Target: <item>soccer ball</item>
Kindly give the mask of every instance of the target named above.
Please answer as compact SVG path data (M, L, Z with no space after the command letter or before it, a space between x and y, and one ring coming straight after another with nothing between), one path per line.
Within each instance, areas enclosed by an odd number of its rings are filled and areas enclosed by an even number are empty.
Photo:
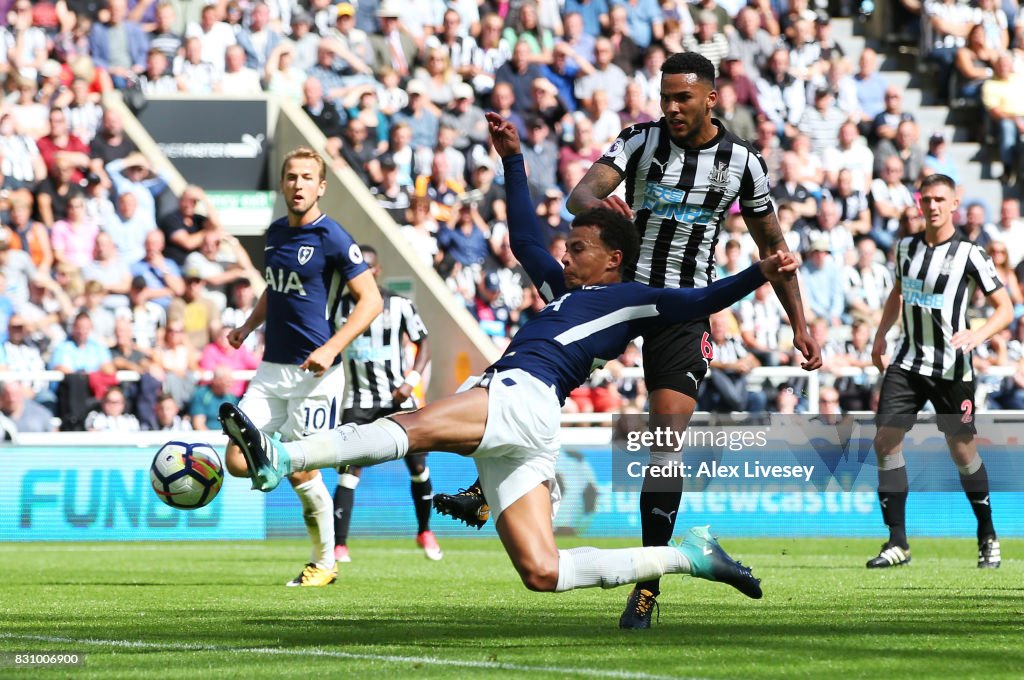
M157 453L151 465L150 472L151 484L156 494L165 504L178 509L195 509L205 506L215 498L219 491L223 482L223 468L217 452L208 444L172 441L165 444Z

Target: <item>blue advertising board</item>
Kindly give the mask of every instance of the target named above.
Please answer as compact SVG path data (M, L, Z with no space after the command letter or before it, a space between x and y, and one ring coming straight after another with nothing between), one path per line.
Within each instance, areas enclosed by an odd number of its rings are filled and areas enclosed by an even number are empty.
M167 506L158 499L150 484L149 465L159 447L11 447L0 448L0 541L103 541L156 540L262 539L266 536L265 502L260 494L252 493L246 480L227 478L217 498L207 506L198 510L182 511Z

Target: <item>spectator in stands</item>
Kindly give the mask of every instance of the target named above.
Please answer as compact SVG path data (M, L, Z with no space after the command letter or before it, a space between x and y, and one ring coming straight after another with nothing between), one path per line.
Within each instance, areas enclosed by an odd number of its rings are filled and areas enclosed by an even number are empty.
M219 366L213 370L213 377L210 383L197 388L190 402L189 413L193 428L197 430L219 430L218 416L220 405L224 403L238 404L238 397L231 393L231 387L234 382L231 369L226 366Z
M731 312L724 311L710 316L710 339L713 349L713 357L710 361L707 378L702 384L698 399L699 408L717 413L738 411L761 412L765 410L766 400L764 393L748 390L747 382L750 371L761 364L756 357L744 347L740 335L733 330L737 324Z
M612 4L609 11L609 26L607 30L607 37L611 45L612 51L611 62L628 75L632 75L643 58L644 51L638 46L631 36L628 11L625 4ZM672 45L671 51L681 51L681 41L682 31L678 34L679 40L672 40L666 27L663 43ZM684 34L689 35L693 31L689 30ZM595 44L595 65L597 59ZM674 48L678 45L679 49Z
M371 189L371 194L375 196L378 202L391 216L396 223L405 223L406 213L410 206L410 191L398 183L399 171L392 154L386 153L373 162L382 176L382 181ZM426 212L429 217L429 200L424 196Z
M983 249L987 249L992 240L987 228L986 211L985 206L980 202L975 201L968 204L965 211L965 223L958 228L960 237L976 244Z
M50 236L54 259L58 264L65 263L80 269L92 263L100 226L87 215L85 197L81 192L77 192L68 199L68 213L66 218L55 222Z
M842 272L831 256L831 242L827 239L818 238L810 243L808 257L802 266L800 279L806 303L814 317L822 319L834 326L842 325L841 317L845 306Z
M29 433L52 432L56 429L53 424L53 414L45 407L32 399L30 394L19 381L5 381L0 389L0 411L14 428L14 433Z
M71 176L71 182L80 183L84 178L83 169L88 168L90 161L90 150L88 145L70 133L67 117L64 110L60 108L54 108L49 113L49 134L37 140L37 147L50 175L55 175L57 171L56 163L58 158L68 163L73 169Z
M312 31L313 21L311 16L305 11L298 11L291 16L291 33L290 37L295 46L295 66L307 72L316 62L316 53L320 37ZM368 45L368 37L366 40Z
M28 300L29 281L36 276L36 270L28 253L20 249L12 248L12 243L16 237L8 228L0 227L0 274L2 274L5 285L2 289L4 298L8 299L15 306L22 304Z
M439 118L431 109L425 85L420 81L413 80L409 82L407 89L409 96L409 105L394 116L394 123L407 125L412 133L411 145L417 150L423 149L427 150L432 149L437 138L439 127Z
M32 330L34 340L44 349L44 353L67 338L66 328L75 314L75 308L72 300L82 292L82 285L76 272L67 272L76 276L67 276L60 280L57 269L54 278L38 276L30 280L28 301L18 307L18 312L26 321Z
M923 3L922 21L930 26L931 45L927 45L927 59L937 66L936 83L939 100L945 101L948 96L948 85L956 51L965 44L966 38L972 26L979 21L978 8L952 0L931 0Z
M19 188L31 188L46 177L46 167L40 155L34 138L18 131L15 118L11 112L0 113L0 155L2 163L3 187L9 190Z
M501 296L501 288L498 276L495 272L482 274L476 284L476 293L472 304L471 311L481 330L490 338L500 350L507 346L510 330L510 309Z
M243 50L245 54L245 66L257 72L262 72L266 67L271 55L284 39L280 32L270 24L270 8L263 2L256 2L250 9L248 26L237 32L236 37L237 43Z
M857 125L852 122L847 122L839 129L838 145L827 150L824 154L824 165L828 184L837 184L840 170L847 169L851 172L851 186L854 191L867 193L871 185L873 174L874 156L860 135Z
M120 196L127 193L131 193L135 196L138 210L155 222L156 208L156 199L168 186L167 175L162 171L158 170L154 172L145 156L138 152L134 152L122 159L115 160L107 164L105 169L113 184L116 193Z
M578 14L582 20L583 30L589 35L596 38L609 25L608 12L608 3L604 0L566 0L563 12L565 16L572 14Z
M885 96L888 86L888 82L878 71L878 54L872 48L865 48L861 54L859 61L859 71L850 77L854 86L860 111L857 121L862 135L869 136L873 122L877 116L885 110Z
M18 131L38 139L48 131L47 117L50 108L38 100L39 91L35 78L29 78L20 74L14 74L10 80L14 85L16 89L14 100L9 103L9 109L15 119Z
M464 202L457 205L455 212L456 218L450 226L440 225L437 234L437 242L440 249L463 267L478 272L491 251L488 242L489 228L479 215L477 208L471 203Z
M876 244L869 238L860 238L856 245L856 262L845 267L846 312L855 319L862 319L870 322L872 326L877 326L880 321L883 307L893 285L892 275L888 268L880 261Z
M417 42L411 34L401 25L399 5L391 0L383 0L376 12L380 28L379 33L372 34L370 38L373 54L373 68L378 74L385 67L393 69L403 81L409 76L418 50Z
M82 274L86 281L93 280L102 283L107 293L104 303L112 309L123 307L128 304L127 296L131 283L130 269L118 252L117 248L110 234L105 231L100 231L96 235L92 261L85 264L82 268Z
M884 103L885 108L872 121L870 133L868 137L875 146L882 140L892 140L896 137L898 125L905 121L913 121L914 117L912 113L903 110L903 97L902 90L895 86L891 85L886 88Z
M853 188L853 173L848 169L841 169L838 174L836 184L826 192L836 203L839 209L839 220L854 236L865 235L870 231L871 225L870 212L867 199L863 192L857 191Z
M763 366L776 366L789 363L791 355L781 351L779 333L784 322L785 314L778 299L773 293L770 285L765 284L754 291L753 299L742 300L738 304L738 312L740 333L743 344L758 360Z
M91 153L90 170L101 177L106 178L106 166L112 162L127 157L136 150L135 144L124 134L123 123L120 113L112 108L103 109L101 125L98 135L93 139L90 147Z
M437 116L454 101L454 88L462 82L460 76L452 67L447 51L441 47L434 47L427 52L425 67L416 67L413 78L423 85L433 111Z
M594 54L595 36L585 32L583 16L578 12L568 12L564 15L563 22L564 34L557 40L552 52L552 62L556 53L560 53L564 58L563 63L570 64L575 71L579 70L581 64L591 65L594 61Z
M603 155L605 147L598 144L594 137L593 124L589 118L579 117L575 122L573 139L570 145L564 146L559 150L558 165L559 175L564 177L568 164L575 162L583 162L587 169Z
M799 408L800 402L800 397L796 394L796 390L788 383L783 383L778 389L776 393L774 413L781 415L793 415L805 409Z
M715 116L724 123L728 130L742 139L753 141L757 134L755 119L750 109L739 105L735 87L731 81L721 80L718 86L718 99L715 111ZM631 86L639 88L634 82Z
M956 163L949 159L947 155L948 147L945 138L941 132L935 132L930 136L928 144L928 151L924 159L924 166L922 170L922 176L933 174L945 174L956 182L958 198L962 198L964 191L964 186L960 179L960 173Z
M977 105L981 104L981 90L983 83L994 75L994 69L999 53L1004 47L989 47L986 42L985 25L978 23L971 27L967 35L965 44L956 50L953 73L958 89L950 94L968 100Z
M1024 74L1014 71L1014 57L1009 53L1001 53L996 61L994 77L985 82L982 88L982 101L989 117L994 121L997 127L1000 158L1004 167L1001 181L1005 184L1014 184L1016 181L1024 137Z
M127 400L123 390L116 385L109 388L102 399L100 410L90 412L87 417L85 423L86 430L92 432L137 432L142 428L135 416L130 413L126 413Z
M791 138L796 135L798 125L806 107L804 83L789 73L790 59L789 53L786 49L778 48L771 55L766 68L756 82L758 101L763 113L775 125L777 136Z
M904 167L901 159L897 156L891 156L882 164L880 176L872 181L870 196L873 218L870 236L882 250L889 251L897 236L900 218L906 211L916 208L916 204L909 190L902 180Z
M623 109L619 113L619 121L621 129L637 124L651 122L655 120L648 112L647 102L645 98L643 86L638 82L634 80L627 84L625 92L625 101ZM733 125L728 126L731 132L736 124L735 116L728 120ZM719 105L722 100L721 93L722 85L719 85ZM752 134L754 129L752 118L750 131ZM715 112L719 116L723 115L720 109ZM743 139L752 139L752 135ZM727 84L722 84L728 87L732 87ZM733 114L738 110L734 109Z
M494 87L491 93L491 106L489 110L496 113L516 127L521 137L526 137L526 126L525 119L519 114L515 108L515 96L511 85L506 82L497 82Z
M820 155L812 152L810 139L806 134L800 133L791 141L791 149L799 161L797 181L805 185L816 198L821 198L825 176L823 163ZM836 140L833 139L833 147Z
M262 280L262 275L253 265L248 253L236 237L222 231L205 230L199 249L186 257L183 269L195 269L200 272L204 283L205 295L216 303L220 311L227 305L227 286L235 284L243 280L253 281Z
M457 83L453 89L453 100L450 106L446 109L441 118L441 125L447 126L457 131L454 147L464 154L469 152L472 146L477 145L486 146L488 137L487 123L482 110L474 104L475 95L472 87L466 83Z
M533 81L531 89L531 105L527 112L528 117L536 116L542 118L553 131L559 136L571 130L572 124L562 125L568 123L567 116L569 110L560 99L557 87L544 78L538 78Z
M9 63L11 71L34 79L47 58L47 36L42 28L33 25L33 6L30 0L17 0L13 4L12 11L7 16L4 45L6 53L5 62Z
M151 48L147 54L145 71L139 77L139 85L145 96L177 94L180 90L185 90L185 83L179 81L171 72L169 59L163 52L156 48Z
M171 395L166 393L162 393L157 396L154 411L158 429L162 431L192 431L192 426L188 418L180 416L180 408Z
M5 327L7 337L3 345L4 363L8 371L30 373L40 377L22 382L22 387L25 395L43 405L52 412L56 406L56 396L50 388L50 383L41 377L47 367L37 343L30 338L31 327L23 316L6 311L10 315Z
M112 311L102 304L106 293L102 283L90 280L84 284L84 300L78 311L88 314L93 326L93 336L110 347L115 343L115 317Z
M758 119L764 118L758 98L756 82L749 77L747 73L758 73L762 71L754 71L748 72L744 64L739 59L732 55L728 55L721 61L720 68L721 82L729 82L735 90L737 99L737 105L746 107ZM658 88L653 90L648 89L648 99L657 107L661 106L658 101L660 95L660 81ZM637 79L643 73L646 78L648 60L645 57L645 66L642 72L638 72ZM660 107L652 115L661 116ZM662 50L658 59L663 62L664 54Z
M198 250L202 244L205 232L219 232L221 228L217 212L202 188L196 185L187 185L179 197L177 210L164 217L160 222L159 226L164 235L166 244L164 251L165 256L180 266L184 264L186 256Z
M11 236L10 248L25 251L29 256L34 266L40 275L48 275L53 263L53 252L49 235L44 224L32 219L33 207L33 195L28 189L18 189L11 192L9 196L9 225Z
M698 53L706 57L714 66L717 74L719 70L719 65L722 60L730 51L729 42L724 33L720 31L718 21L714 12L703 11L698 14L696 32L691 36L684 37L682 45L685 51ZM637 42L641 48L647 47ZM632 13L629 18L632 22Z
M596 90L588 101L574 116L575 120L588 119L591 123L593 128L592 133L594 144L607 148L614 140L621 129L621 122L617 114L610 108L609 95L602 90Z
M166 309L171 301L171 296L181 296L184 292L184 283L182 279L180 269L176 263L163 255L165 244L165 239L162 232L158 230L153 230L146 234L144 243L145 253L143 258L130 267L133 277L142 277L148 292L148 298Z
M628 82L628 78L624 70L611 61L615 53L611 40L601 37L595 43L595 56L594 71L576 80L575 96L585 108L589 106L596 91L604 91L608 98L608 110L615 112L621 111L624 106L624 98L625 88Z
M184 319L169 319L165 331L162 345L155 349L153 359L154 366L161 371L164 391L172 395L179 405L188 404L196 388L196 378L195 374L198 369L199 352L187 337Z
M770 193L777 204L790 204L796 213L800 221L798 228L805 222L813 218L817 212L817 204L814 197L807 186L799 182L797 178L800 172L799 160L793 152L787 152L782 155L781 174L777 184L771 187Z
M226 367L234 371L255 370L260 362L260 357L254 354L244 345L236 349L228 342L228 336L231 329L224 326L219 319L212 319L208 326L209 341L202 350L199 362L200 369L207 371L213 371L221 366ZM240 398L244 391L248 381L236 380L232 385L230 392L235 396Z
M1024 305L1024 294L1013 268L1016 262L1010 262L1007 245L1000 241L995 241L989 244L987 251L992 260L997 275L1006 287L1014 306Z
M263 77L265 88L268 93L276 94L298 103L303 101L303 87L307 76L304 70L295 65L295 49L290 40L279 44L271 53L264 68Z
M98 22L93 25L89 38L90 46L90 54L97 67L105 69L110 75L116 88L123 89L140 74L144 71L146 56L149 47L148 38L139 23L128 18L127 0L108 0L108 20L104 23Z
M851 338L845 342L843 353L835 358L836 365L857 370L854 376L838 378L834 386L839 393L840 404L844 411L859 411L870 410L872 383L865 370L872 366L871 351L872 326L862 319L858 319L853 322L851 330Z
M227 47L237 43L235 31L226 23L222 21L222 10L216 5L206 5L201 11L199 23L193 23L188 26L185 34L187 39L194 37L199 40L201 49L201 61L210 63L217 73L223 72Z
M493 225L494 229L503 228L507 220L505 193L504 188L495 182L494 163L489 156L481 156L475 163L471 178L471 186L482 194L478 204L478 211L486 224Z
M761 27L761 22L757 10L751 6L747 6L740 9L735 18L734 29L729 36L728 43L729 48L728 53L742 61L748 73L758 73L764 69L775 46L775 41L769 33Z
M814 94L813 106L805 108L804 112L799 122L799 131L811 140L811 150L814 154L823 155L827 149L834 147L838 136L839 129L847 119L846 115L835 106L835 98L831 90L827 88L817 88Z
M505 84L509 86L513 94L513 99L510 103L510 107L521 115L526 115L532 104L532 87L534 80L543 77L543 73L538 65L531 61L531 49L528 42L524 40L515 44L511 58L498 69L495 74L496 85Z
M88 83L83 78L75 77L71 83L72 101L67 105L66 113L71 133L89 145L98 133L103 112L102 108L91 96Z
M536 204L547 189L557 184L558 154L558 149L554 141L550 139L550 132L546 123L539 117L531 118L527 125L528 129L526 137L523 141L522 150L526 164L530 169L528 180L531 196Z
M246 54L240 45L231 45L226 49L224 61L224 71L214 86L215 93L231 96L240 96L257 95L262 93L260 74L255 70L246 65Z
M310 76L305 79L302 85L302 108L326 137L326 150L329 157L333 159L344 158L341 139L346 121L345 117L333 102L324 98L322 84L317 78ZM358 126L361 133L359 137L360 144L359 148L369 152L368 158L356 164L345 158L347 162L366 184L370 184L365 164L372 156L372 149L364 144L366 135L366 126L360 122Z
M512 48L502 36L502 31L504 26L502 18L496 14L488 14L481 19L481 31L478 37L478 43L472 52L470 63L462 72L463 78L472 85L475 91L482 96L489 94L494 87L495 83L494 77L497 71L511 56Z
M555 237L567 239L571 229L570 222L561 216L561 212L564 196L560 189L554 186L545 192L544 199L537 206L538 221L541 225L543 230L543 242L548 246Z
M854 260L854 242L852 233L840 221L839 207L831 197L824 197L820 203L815 221L811 222L808 237L809 241L824 239L830 243L830 253L834 261L841 267Z
M431 200L431 216L440 223L451 223L454 219L456 210L455 206L459 196L465 192L465 188L461 181L452 178L449 172L447 157L442 153L435 153L432 160L430 174L417 177L414 188L414 196L425 196Z
M156 4L155 25L148 35L150 48L158 50L165 55L168 61L173 60L183 46L183 36L175 28L178 23L175 7L169 0L161 0Z
M1013 267L1024 261L1024 223L1021 219L1020 201L1012 197L1005 197L1001 203L999 224L986 228L991 239L1006 245L1009 255L1010 263Z
M920 179L924 166L924 152L918 143L919 137L919 130L915 121L905 120L898 124L895 137L890 140L884 139L879 143L875 154L876 174L881 174L881 169L888 158L896 156L903 162L903 172L902 181L911 190Z
M101 228L111 235L123 260L130 265L144 257L146 235L157 228L153 214L139 209L137 195L129 192L120 195L117 200L117 210L116 219L106 221Z
M824 416L841 416L843 412L840 403L840 397L839 393L834 387L828 386L821 386L819 393L819 404L818 413Z
M172 66L172 72L181 85L183 93L195 95L207 95L212 93L220 72L214 64L204 59L203 46L199 37L193 36L184 40L184 53L175 57Z
M110 349L92 337L93 326L89 314L80 311L75 317L69 337L54 348L50 361L50 368L66 374L102 372L111 376L114 372Z

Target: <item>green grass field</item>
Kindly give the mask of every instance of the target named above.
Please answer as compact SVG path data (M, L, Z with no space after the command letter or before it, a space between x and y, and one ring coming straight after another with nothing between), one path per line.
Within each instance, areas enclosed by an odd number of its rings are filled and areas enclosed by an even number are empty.
M522 587L496 540L447 540L443 562L427 562L411 541L354 541L353 563L342 566L339 582L327 588L285 588L282 584L297 573L308 549L302 541L166 544L0 544L0 659L0 677L140 678L367 677L472 677L741 678L928 677L1021 678L1024 672L1024 560L1014 559L1021 541L1003 541L1004 565L997 571L975 569L975 547L970 540L915 540L913 565L897 570L867 572L862 563L877 549L878 541L835 539L724 539L724 547L762 577L765 599L752 602L726 586L678 576L664 580L660 621L649 632L617 630L617 619L629 589L579 591L557 595L530 593ZM86 653L85 664L77 668L12 668L9 652ZM625 541L587 541L606 547L630 545ZM563 548L583 542L562 540Z

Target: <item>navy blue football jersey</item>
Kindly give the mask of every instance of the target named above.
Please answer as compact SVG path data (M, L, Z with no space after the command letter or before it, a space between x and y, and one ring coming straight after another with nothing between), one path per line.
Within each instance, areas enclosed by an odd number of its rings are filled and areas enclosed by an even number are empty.
M662 326L705 317L740 300L767 281L757 264L740 274L717 281L704 288L654 288L634 282L567 288L560 266L543 245L542 232L530 201L523 156L515 155L504 159L510 238L513 253L524 266L548 305L517 332L503 356L491 367L498 369L519 368L555 388L561 401L588 378L594 359L607 360L617 358L632 339Z
M265 251L265 277L267 284L267 299L264 361L295 365L303 363L312 352L327 342L336 331L335 319L342 292L347 282L368 269L358 245L340 225L325 214L311 223L297 227L289 226L285 217L277 220L267 229Z

